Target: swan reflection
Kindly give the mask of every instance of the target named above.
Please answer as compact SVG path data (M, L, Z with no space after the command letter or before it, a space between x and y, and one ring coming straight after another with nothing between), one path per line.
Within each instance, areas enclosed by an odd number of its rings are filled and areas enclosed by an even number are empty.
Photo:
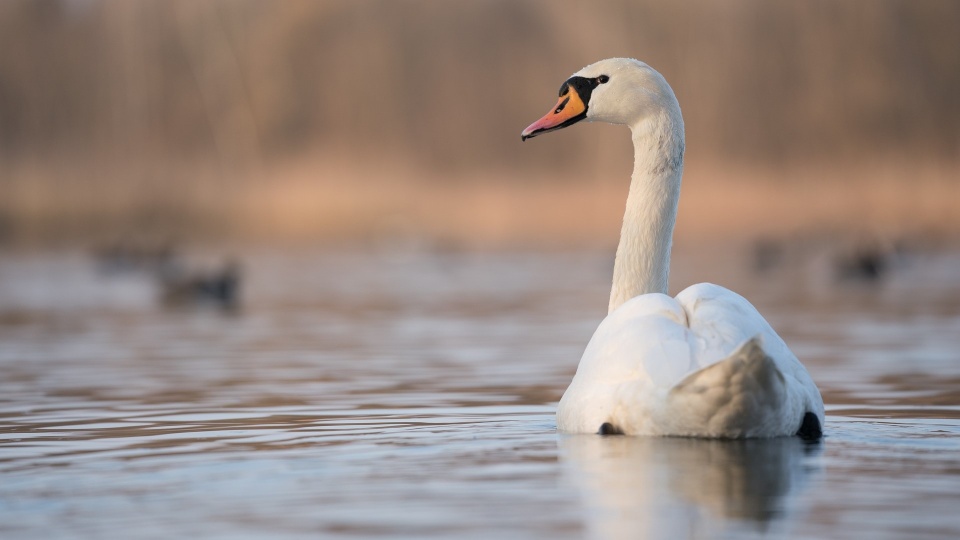
M572 435L559 437L560 454L566 476L581 490L585 504L585 519L591 537L614 538L670 538L707 537L733 529L767 531L788 513L790 499L819 466L804 457L819 453L820 446L807 444L797 438L782 438L765 440L715 440L583 435Z

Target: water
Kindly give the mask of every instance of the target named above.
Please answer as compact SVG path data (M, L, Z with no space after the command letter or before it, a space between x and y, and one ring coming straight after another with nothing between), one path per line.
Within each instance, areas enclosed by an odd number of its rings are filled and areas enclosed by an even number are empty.
M261 252L245 257L244 307L237 313L157 306L153 283L143 275L102 275L81 255L5 255L0 258L0 537L17 538L314 538L318 537L473 538L954 538L960 536L960 308L959 258L948 255L924 258L904 267L879 286L826 284L813 272L772 274L757 278L736 264L702 264L694 257L676 257L674 286L705 278L734 286L754 301L807 365L827 401L826 440L813 446L794 439L736 442L557 435L553 410L606 306L611 262L608 253L528 254L389 254Z

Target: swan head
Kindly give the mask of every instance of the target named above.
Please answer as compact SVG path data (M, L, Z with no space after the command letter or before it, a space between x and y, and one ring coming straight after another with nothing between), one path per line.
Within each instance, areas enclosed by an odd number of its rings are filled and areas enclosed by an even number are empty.
M665 112L682 124L679 106L672 90L662 75L646 64L635 59L613 58L600 61L585 67L574 74L561 85L557 104L544 116L526 128L521 135L522 140L567 127L583 120L627 125L634 129L643 124L645 120Z

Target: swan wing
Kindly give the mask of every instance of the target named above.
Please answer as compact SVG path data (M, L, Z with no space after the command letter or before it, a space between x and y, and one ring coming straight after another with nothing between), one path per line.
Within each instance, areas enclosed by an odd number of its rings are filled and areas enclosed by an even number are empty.
M807 372L777 334L750 303L736 293L712 284L700 284L687 288L674 299L662 294L641 295L628 301L608 316L601 324L588 345L574 378L558 408L558 426L562 431L595 432L606 423L616 431L634 434L742 437L790 435L797 433L806 412L813 412L822 425L823 417L822 399Z
M740 437L763 436L771 431L775 431L780 423L798 414L790 405L789 392L786 380L773 359L763 351L760 338L756 337L747 341L729 357L691 374L670 390L667 396L664 416L660 422L670 434L721 437ZM800 426L799 419L792 427L794 433Z

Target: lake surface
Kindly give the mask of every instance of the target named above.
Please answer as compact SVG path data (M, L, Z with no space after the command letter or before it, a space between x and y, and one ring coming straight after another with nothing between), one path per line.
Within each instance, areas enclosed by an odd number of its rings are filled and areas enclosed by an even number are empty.
M610 253L329 253L259 252L244 254L243 306L237 311L158 305L154 281L145 273L105 274L82 254L1 254L0 259L0 537L7 538L753 538L958 538L960 530L960 257L949 254L915 256L878 284L838 283L814 269L754 273L736 257L676 256L673 289L704 279L736 288L755 303L809 368L827 403L826 439L812 446L796 439L725 441L557 435L553 411L606 307L612 260Z

